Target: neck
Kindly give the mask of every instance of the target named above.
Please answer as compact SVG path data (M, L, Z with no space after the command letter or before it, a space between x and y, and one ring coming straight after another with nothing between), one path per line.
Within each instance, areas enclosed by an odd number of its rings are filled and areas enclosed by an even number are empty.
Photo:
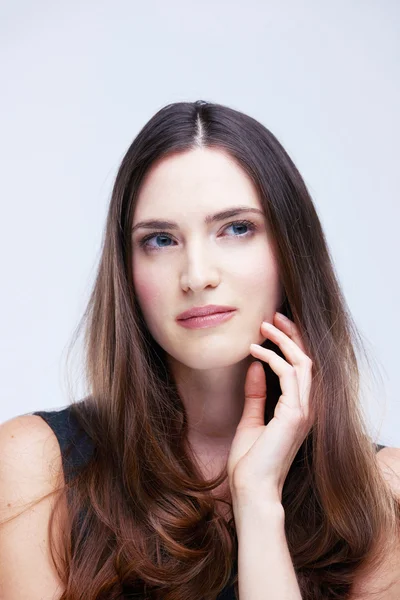
M241 362L221 368L200 370L189 368L184 364L176 362L173 358L169 357L170 367L172 373L187 414L188 424L188 437L194 445L220 449L230 446L243 412L244 398L244 386L246 374L249 366L254 359L250 355Z

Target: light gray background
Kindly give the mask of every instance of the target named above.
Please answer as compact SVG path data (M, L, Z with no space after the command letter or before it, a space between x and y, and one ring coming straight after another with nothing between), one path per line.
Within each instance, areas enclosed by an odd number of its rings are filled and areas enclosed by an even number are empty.
M362 401L373 432L385 445L400 446L399 300L398 259L400 254L398 193L400 121L399 74L400 5L396 0L274 1L148 1L72 1L58 2L3 0L0 10L1 78L0 110L1 210L1 397L0 422L29 411L66 406L69 401L65 381L66 348L86 304L98 259L106 212L117 167L136 133L157 110L169 102L202 99L223 103L256 117L278 137L301 171L316 204L348 304L380 372L381 385Z

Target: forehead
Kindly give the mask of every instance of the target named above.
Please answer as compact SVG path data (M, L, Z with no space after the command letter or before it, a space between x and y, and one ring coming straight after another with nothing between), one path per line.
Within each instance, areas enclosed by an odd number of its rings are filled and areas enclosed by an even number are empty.
M206 148L196 149L162 158L153 165L143 180L137 199L135 211L135 220L152 217L163 216L179 217L179 213L182 209L193 210L195 214L207 213L237 204L246 205L256 208L261 208L261 204L255 187L249 176L235 161L231 156L221 150Z

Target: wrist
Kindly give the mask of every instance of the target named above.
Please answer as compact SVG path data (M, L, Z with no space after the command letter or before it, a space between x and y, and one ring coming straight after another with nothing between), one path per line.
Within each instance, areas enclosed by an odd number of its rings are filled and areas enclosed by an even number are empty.
M258 523L262 522L269 525L275 524L281 527L285 521L285 511L278 494L272 493L267 493L261 489L260 490L243 490L232 492L232 507L235 519L236 527L245 523L247 528L252 523Z
M278 513L283 509L281 493L275 488L260 486L252 486L236 485L231 487L231 491L232 501L237 505L244 507L250 506L255 508L269 506L272 510L275 506Z
M270 505L250 507L250 505L246 507L240 506L233 510L236 531L239 543L250 536L253 540L258 540L260 535L263 540L267 533L271 538L277 536L279 539L285 536L285 515L282 505Z

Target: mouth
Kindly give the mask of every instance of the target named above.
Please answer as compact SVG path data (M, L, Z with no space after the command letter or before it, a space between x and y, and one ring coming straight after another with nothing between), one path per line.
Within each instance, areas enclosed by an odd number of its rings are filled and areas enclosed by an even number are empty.
M185 320L191 318L205 316L217 313L223 313L232 311L237 309L233 306L223 305L208 304L210 305L199 306L195 306L183 312L175 318L178 320Z
M177 323L183 327L190 329L201 329L205 328L214 327L232 318L236 313L236 309L220 312L215 312L207 315L203 315L195 316L184 319L178 319Z

